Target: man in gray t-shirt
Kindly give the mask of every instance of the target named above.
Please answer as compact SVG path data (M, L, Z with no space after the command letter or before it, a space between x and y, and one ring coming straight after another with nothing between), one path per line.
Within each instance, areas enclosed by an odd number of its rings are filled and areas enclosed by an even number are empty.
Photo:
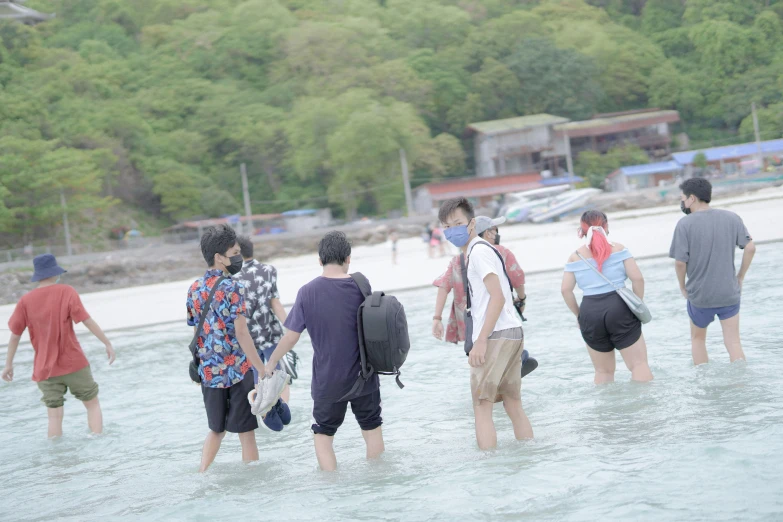
M676 226L669 256L676 260L675 265L681 291L687 300L687 309L691 322L692 353L695 365L708 362L706 347L706 331L716 316L720 319L724 335L724 342L732 360L745 359L739 336L739 315L742 283L755 253L755 248L752 239L740 217L733 212L709 208L712 186L705 178L691 178L679 186L682 191L681 208L686 215ZM736 272L734 257L736 246L745 251L739 273Z

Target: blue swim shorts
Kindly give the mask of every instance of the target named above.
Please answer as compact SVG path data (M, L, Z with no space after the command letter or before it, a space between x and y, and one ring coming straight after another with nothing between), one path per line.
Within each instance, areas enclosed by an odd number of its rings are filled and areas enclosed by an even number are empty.
M740 310L740 304L723 307L711 308L700 308L693 305L688 300L687 307L688 314L694 325L700 328L707 328L714 320L716 315L721 321L729 319L737 315Z

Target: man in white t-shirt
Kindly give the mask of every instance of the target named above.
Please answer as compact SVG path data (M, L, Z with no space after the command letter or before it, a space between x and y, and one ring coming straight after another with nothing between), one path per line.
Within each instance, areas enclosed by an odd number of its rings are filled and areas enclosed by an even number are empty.
M494 403L502 401L506 411L513 424L516 439L529 439L533 437L531 425L523 409L521 399L521 358L524 344L521 320L514 307L510 284L504 270L501 258L497 252L489 243L478 236L473 206L467 199L460 197L445 201L439 210L439 218L445 229L445 237L466 255L472 319L472 347L469 354L471 369L471 390L473 402L477 443L481 449L491 449L497 445L497 437L492 416Z

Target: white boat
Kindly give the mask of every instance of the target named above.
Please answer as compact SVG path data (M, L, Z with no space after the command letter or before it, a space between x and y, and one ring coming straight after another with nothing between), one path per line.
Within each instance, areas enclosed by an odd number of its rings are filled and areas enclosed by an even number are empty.
M508 202L499 210L498 215L506 217L507 221L512 222L520 222L527 221L530 215L537 211L540 207L548 205L552 198L557 195L569 190L569 185L559 185L561 186L550 187L521 192L507 194L505 197Z
M583 207L596 195L602 192L600 189L590 188L569 191L555 197L551 198L547 205L537 208L535 212L531 214L530 219L533 223L540 223L558 219L564 215L568 214Z

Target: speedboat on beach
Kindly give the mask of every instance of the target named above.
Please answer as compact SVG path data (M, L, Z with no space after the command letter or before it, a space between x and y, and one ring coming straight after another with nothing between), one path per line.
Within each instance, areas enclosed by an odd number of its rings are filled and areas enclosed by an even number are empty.
M499 210L498 215L506 217L507 221L514 223L528 221L529 217L540 209L547 206L555 196L569 190L569 185L559 185L561 186L549 187L508 194L506 196L507 203Z
M589 188L568 191L549 200L547 205L537 208L535 212L531 213L530 220L534 223L541 223L552 220L557 220L562 217L582 208L596 195L602 192L601 189Z

